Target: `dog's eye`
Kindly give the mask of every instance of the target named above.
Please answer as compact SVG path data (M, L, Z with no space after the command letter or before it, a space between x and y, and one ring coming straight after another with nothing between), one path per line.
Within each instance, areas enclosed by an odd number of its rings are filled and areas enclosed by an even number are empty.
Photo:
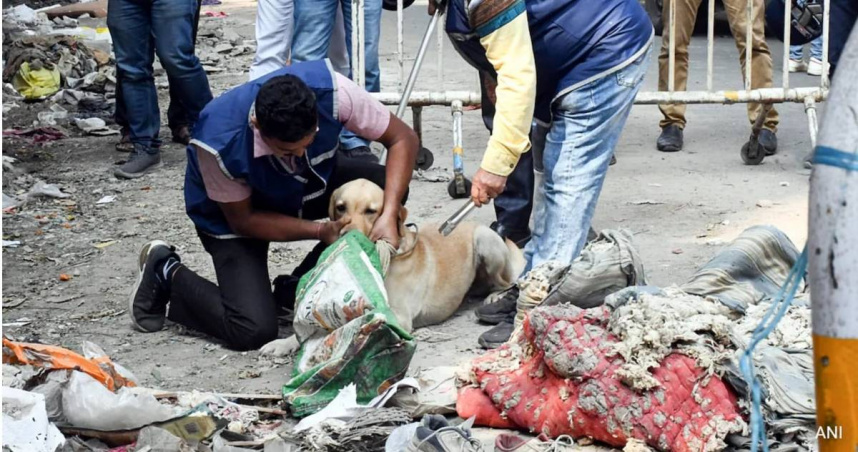
M379 212L375 209L369 208L365 210L365 213L369 215L373 215L378 213Z
M346 210L346 206L343 204L339 204L341 205L337 205L336 208L337 212L342 213L344 213Z

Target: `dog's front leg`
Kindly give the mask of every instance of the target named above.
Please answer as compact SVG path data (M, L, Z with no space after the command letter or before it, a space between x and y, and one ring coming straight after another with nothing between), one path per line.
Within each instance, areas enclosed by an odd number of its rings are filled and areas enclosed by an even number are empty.
M260 355L274 357L285 357L290 355L297 351L300 345L295 334L293 335L285 339L277 339L266 344L260 349Z

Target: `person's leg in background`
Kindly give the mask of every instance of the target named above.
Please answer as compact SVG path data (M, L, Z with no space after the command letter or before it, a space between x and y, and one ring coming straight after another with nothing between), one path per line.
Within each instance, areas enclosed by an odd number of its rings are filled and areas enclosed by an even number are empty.
M294 5L293 0L259 0L257 6L256 36L257 44L257 50L250 71L249 79L252 80L285 66L289 60L292 46L294 15Z
M663 5L663 28L661 49L658 60L659 64L659 76L658 87L659 91L669 91L669 49L671 38L675 43L675 54L674 87L675 91L686 91L689 60L688 48L699 8L702 0L666 0ZM683 133L686 123L685 113L686 109L686 104L660 104L659 108L663 116L659 125L662 130L661 134L657 140L657 150L664 152L676 152L683 149ZM670 37L670 1L676 1L675 14L676 21L675 28L676 36Z
M125 110L126 108L122 91L122 78L121 71L117 66L116 71L116 81L114 111L114 121L120 128L120 140L115 146L116 151L121 152L131 152L134 148L130 138L130 131Z
M122 103L120 109L124 114L133 147L130 159L114 172L119 177L138 177L151 168L160 164L160 141L158 137L160 122L157 93L153 76L154 48L152 39L140 39L141 36L151 36L153 28L151 3L128 0L114 0L108 4L108 15L107 22L113 41L117 64L117 75L121 80L117 87L121 89Z
M804 45L790 45L789 64L788 68L789 72L803 72L807 70L807 64L803 60L803 53Z
M343 14L341 6L338 3L336 18L332 33L328 52L328 56L335 71L346 77L350 77L350 66L349 53L346 46L345 27Z
M365 69L365 89L369 92L380 92L380 71L378 55L378 51L380 36L382 5L382 0L364 0L364 24L365 44L364 51L365 59L364 63ZM342 154L350 158L363 159L373 162L378 162L378 158L372 153L369 147L369 141L362 138L347 130L343 130L340 141ZM351 22L352 6L351 0L341 0L340 4L344 18L346 45L350 61L355 62L354 57L351 53L352 48L351 38L352 34L352 26Z
M322 60L327 57L330 42L336 15L337 0L294 0L294 31L291 50L291 58L293 62L314 61Z
M569 264L576 258L586 243L591 222L611 158L645 74L651 52L649 48L643 55L630 65L617 72L592 82L564 96L554 108L553 122L547 134L543 158L544 168L544 182L537 190L536 204L544 206L544 215L534 217L533 237L525 248L526 267L525 272L549 260Z
M823 70L822 57L823 38L820 36L811 42L810 47L810 60L807 67L807 74L815 76L820 76Z
M858 20L858 3L853 0L830 0L829 4L831 9L828 38L829 40L829 54L830 74L833 78L836 67L844 48L853 28Z
M181 101L181 95L177 91L176 85L168 74L170 102L167 111L168 125L171 130L173 142L188 145L190 141L190 118L187 110ZM195 54L195 46L199 22L200 18L201 0L196 0L197 5L193 23L192 36L193 51Z
M750 83L751 89L768 88L773 87L772 76L772 61L770 51L765 39L765 12L763 0L753 0L754 17L752 19L752 56L751 66L752 74ZM724 5L740 57L743 81L746 73L746 43L748 18L746 0L723 0ZM759 144L763 146L767 155L773 155L777 149L777 142L776 133L779 120L779 116L775 108L771 108L766 116L759 138ZM749 120L752 125L763 109L762 105L758 103L749 103L747 108Z

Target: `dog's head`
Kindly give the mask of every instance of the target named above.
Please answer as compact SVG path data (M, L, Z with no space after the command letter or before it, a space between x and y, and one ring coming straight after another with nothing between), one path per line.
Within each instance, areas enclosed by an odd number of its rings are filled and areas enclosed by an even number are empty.
M357 230L369 237L375 222L382 213L384 202L384 192L377 184L365 179L358 179L347 183L335 190L331 197L329 207L329 216L331 220L337 220L344 219L345 225L341 231L341 235L353 230ZM399 211L400 235L402 230L402 225L407 215L407 211L403 205Z

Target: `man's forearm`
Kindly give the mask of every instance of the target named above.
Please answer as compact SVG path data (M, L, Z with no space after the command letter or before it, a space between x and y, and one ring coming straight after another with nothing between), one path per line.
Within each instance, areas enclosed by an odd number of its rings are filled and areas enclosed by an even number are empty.
M380 140L388 149L388 159L386 163L386 177L384 193L384 205L383 212L398 212L409 185L413 171L419 145L419 141L416 134L396 117L391 114L391 127Z
M251 238L274 242L285 242L305 240L315 240L319 239L321 223L305 220L271 212L254 212L238 224L231 224L232 228L240 235Z

